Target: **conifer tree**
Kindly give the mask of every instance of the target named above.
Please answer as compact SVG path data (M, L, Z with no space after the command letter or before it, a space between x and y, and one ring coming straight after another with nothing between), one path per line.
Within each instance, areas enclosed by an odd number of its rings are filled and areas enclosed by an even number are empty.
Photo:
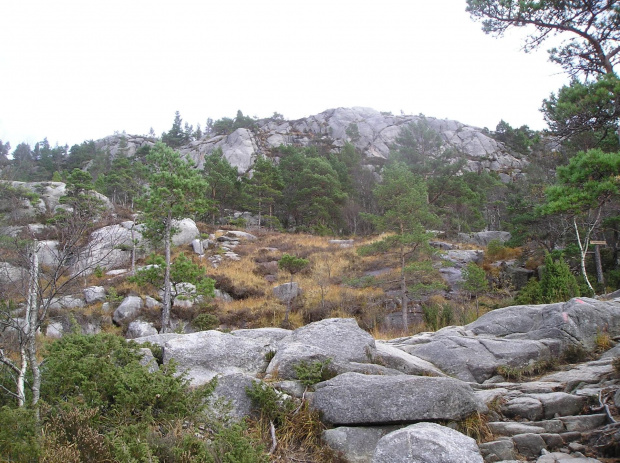
M171 241L174 230L173 221L197 214L205 214L212 206L212 202L208 197L208 184L201 175L194 167L192 161L183 159L179 153L162 143L157 143L147 156L148 178L149 186L147 192L140 200L140 205L142 210L141 219L145 226L145 236L154 241L163 240L165 265L164 280L164 293L162 313L162 333L170 330L171 289L170 269L171 263Z

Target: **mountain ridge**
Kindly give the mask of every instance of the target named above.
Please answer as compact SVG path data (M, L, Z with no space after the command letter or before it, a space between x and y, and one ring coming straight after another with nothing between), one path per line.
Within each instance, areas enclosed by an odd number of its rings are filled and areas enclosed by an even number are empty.
M347 143L352 143L364 156L363 163L372 169L383 164L389 158L390 148L396 141L402 127L419 121L424 117L430 127L441 135L446 145L454 149L466 158L465 170L476 172L497 172L505 183L520 174L527 164L526 160L500 142L492 138L486 130L453 120L411 115L394 115L362 107L345 108L341 107L329 109L318 114L295 120L269 118L257 120L252 128L239 128L226 135L208 135L177 148L181 153L194 161L199 168L203 167L205 158L218 148L222 149L225 158L242 174L251 170L254 162L259 155L270 156L280 146L303 146L320 145L333 152L337 152ZM139 148L153 144L158 140L153 137L122 134L117 134L95 141L97 147L109 151L113 157L124 149L127 156L133 156Z

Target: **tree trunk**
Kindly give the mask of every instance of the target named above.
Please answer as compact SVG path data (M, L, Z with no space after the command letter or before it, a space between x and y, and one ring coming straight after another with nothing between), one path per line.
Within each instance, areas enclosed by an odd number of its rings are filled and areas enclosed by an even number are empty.
M164 236L165 258L164 287L164 292L161 323L161 332L165 333L169 332L170 326L171 296L171 282L170 277L171 255L171 233L172 221L171 214L169 213L165 223Z
M594 253L595 263L597 275L597 282L604 287L605 284L603 272L600 251L600 246L595 244L594 249Z
M406 334L408 331L408 314L407 291L406 283L405 266L405 249L403 245L401 245L400 253L401 267L401 303L402 311L403 329Z
M587 274L585 261L587 249L588 241L588 236L586 236L585 247L581 242L580 236L576 220L576 218L573 218L573 223L575 231L580 252L580 260L581 272L589 289L595 294L595 292L588 278Z
M31 388L33 396L31 405L36 406L40 396L40 385L41 381L39 367L37 359L36 333L39 327L38 310L38 285L39 273L38 250L38 241L34 239L30 257L29 284L27 300L26 317L27 326L25 328L25 342L21 354L27 356L27 360L22 359L22 367L30 363L30 368L33 375Z

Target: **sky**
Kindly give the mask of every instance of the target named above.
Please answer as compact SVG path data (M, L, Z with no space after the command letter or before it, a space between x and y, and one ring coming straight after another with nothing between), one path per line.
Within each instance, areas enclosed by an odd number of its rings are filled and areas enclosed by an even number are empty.
M204 127L208 118L234 117L239 109L247 116L267 117L276 112L294 120L337 107L367 106L377 110L458 120L466 124L493 129L502 118L515 128L525 124L536 130L546 127L540 109L543 99L570 81L557 65L548 62L546 49L527 54L520 50L525 31L518 31L499 39L486 35L465 11L466 0L217 0L53 0L0 1L0 139L15 148L21 141L33 144L47 137L51 144L71 145L117 133L146 134L152 127L157 135L170 129L177 110L185 122Z

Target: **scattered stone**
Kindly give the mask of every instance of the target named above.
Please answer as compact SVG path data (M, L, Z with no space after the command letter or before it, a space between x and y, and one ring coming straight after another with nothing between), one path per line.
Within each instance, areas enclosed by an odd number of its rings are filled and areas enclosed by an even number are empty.
M113 320L117 325L131 321L134 318L138 315L143 306L143 303L141 298L137 296L129 296L125 298L114 312L113 316Z
M106 291L104 287L100 286L92 286L84 289L83 291L85 302L89 305L98 302L104 302L106 299Z
M195 222L192 219L187 218L180 220L173 220L173 227L178 231L172 236L171 241L174 246L190 245L200 234Z
M154 335L158 334L157 329L150 323L145 321L139 320L135 320L129 323L126 334L126 338L131 339Z
M284 303L295 298L302 294L302 290L296 282L290 282L274 287L273 290L274 296Z
M518 452L522 455L529 458L536 458L540 456L541 452L546 446L544 439L538 434L528 433L526 434L521 434L513 436L513 441Z

